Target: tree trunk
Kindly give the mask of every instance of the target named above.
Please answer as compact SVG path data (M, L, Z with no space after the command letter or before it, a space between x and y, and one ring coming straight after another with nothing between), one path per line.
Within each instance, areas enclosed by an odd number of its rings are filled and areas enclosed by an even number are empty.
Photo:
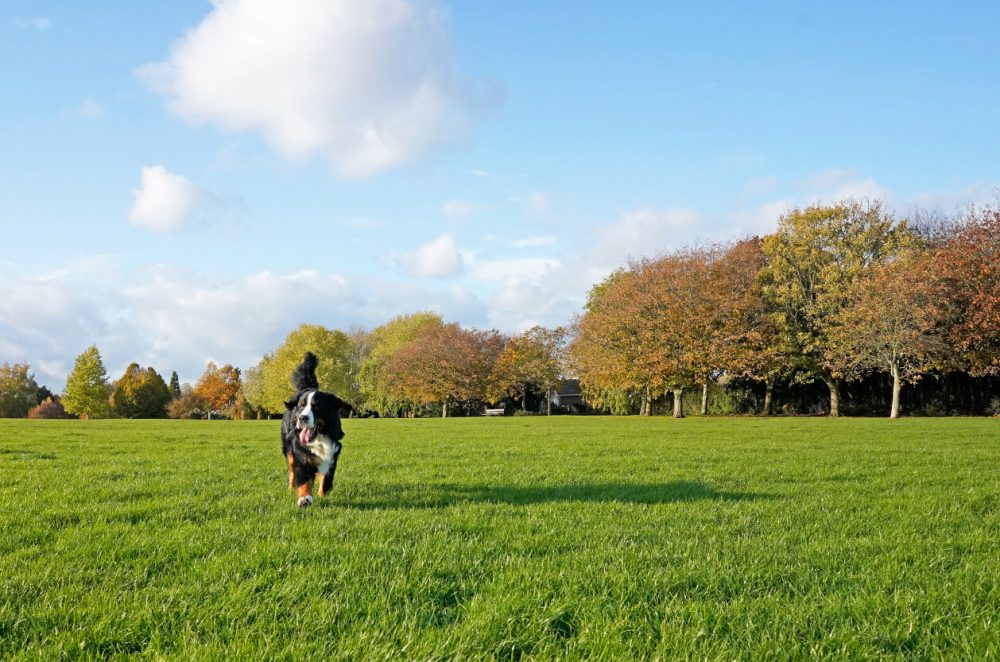
M442 418L446 418L448 414L448 406L446 401L442 403Z
M839 417L839 390L840 380L831 377L827 377L822 380L828 385L830 392L830 417Z
M891 367L891 372L893 380L892 401L890 417L891 419L895 419L899 417L900 407L901 380L900 375L900 370L898 364L893 364Z
M772 416L773 390L773 381L769 378L765 378L765 386L766 386L764 403L763 408L763 416Z
M704 416L708 414L709 385L708 381L707 379L703 385L701 407L700 414Z
M552 389L548 389L546 396L546 415L551 417L552 409Z
M523 388L522 399L522 411L527 413L527 404L528 386L526 383Z
M642 396L639 415L642 416L646 416L648 412L647 413L648 401L648 390L643 390Z
M684 418L683 405L683 388L675 388L673 391L674 402L673 415L674 418Z

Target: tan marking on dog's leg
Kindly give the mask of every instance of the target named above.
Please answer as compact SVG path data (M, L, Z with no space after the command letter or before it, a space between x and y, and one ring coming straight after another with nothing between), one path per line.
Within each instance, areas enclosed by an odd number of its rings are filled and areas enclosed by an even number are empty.
M288 490L294 489L294 455L290 452L287 456L287 461L289 474L288 483Z
M313 480L311 479L305 483L297 487L297 494L299 498L312 495Z
M325 480L326 474L317 474L316 479L319 486L319 496L322 497L326 496L325 484Z

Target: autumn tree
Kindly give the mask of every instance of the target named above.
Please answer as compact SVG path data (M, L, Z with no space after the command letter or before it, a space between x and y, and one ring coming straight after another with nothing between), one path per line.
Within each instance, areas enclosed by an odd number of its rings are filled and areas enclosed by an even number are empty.
M767 262L761 274L765 295L775 310L784 352L794 362L792 367L810 377L819 377L830 389L830 416L839 416L839 389L845 366L834 363L830 349L839 315L848 303L850 285L873 267L885 263L914 241L905 223L897 223L879 202L863 202L849 200L826 206L819 205L793 210L779 218L777 232L764 238L762 246Z
M399 395L395 378L388 366L389 361L398 350L412 342L430 329L443 327L444 323L440 315L430 312L419 312L414 314L399 316L376 328L365 337L365 356L358 371L357 378L363 408L377 413L382 416L397 416L408 404Z
M67 412L78 415L82 418L101 418L109 416L112 410L109 401L111 389L103 362L97 347L93 345L76 358L74 367L67 380L62 398L62 402Z
M548 329L536 326L509 339L496 359L488 395L497 399L509 396L520 397L523 412L527 410L527 397L530 390L534 389L546 394L547 414L551 414L551 393L558 387L562 373L562 357L566 334L564 328Z
M114 384L111 396L111 406L116 415L126 418L164 418L167 414L166 408L172 398L170 390L162 378L152 367L142 368L136 363L131 363L120 379Z
M318 356L317 378L321 388L334 393L347 402L356 403L360 397L357 391L351 352L351 341L345 333L318 325L303 324L289 334L273 353L265 355L257 366L248 371L242 395L250 406L271 413L282 413L285 408L284 403L292 392L291 375L307 350Z
M713 352L718 365L727 375L744 376L765 383L765 395L762 411L764 415L771 415L775 381L787 372L787 361L781 350L781 341L771 308L764 296L759 277L766 263L766 257L762 250L762 241L758 236L734 242L713 265L713 280L719 324L713 348Z
M22 418L26 416L31 408L38 404L40 388L32 375L28 364L12 364L4 363L0 368L0 418Z
M886 370L893 377L890 418L898 418L900 411L900 395L903 384L915 382L926 371L939 363L946 354L946 344L939 325L945 307L951 307L951 301L939 299L928 273L932 265L926 254L914 250L894 261L873 267L871 272L854 281L850 289L848 305L841 311L830 335L831 343L827 351L834 364L842 366L844 375L858 377L875 370Z
M955 367L965 369L974 375L1000 374L1000 209L993 207L973 207L962 215L951 234L932 255L931 273L937 298L951 302L954 307L951 319L947 321L947 338L956 355Z
M627 398L630 393L642 393L645 403L648 399L651 377L644 373L640 364L642 348L637 340L639 318L634 294L638 287L638 276L632 269L618 269L592 288L588 296L584 314L576 319L568 352L571 365L578 376L589 401L599 407L607 407L614 414L628 414Z
M691 250L672 253L655 259L647 259L631 263L628 269L619 271L593 292L585 314L577 322L578 333L570 352L584 387L610 392L634 390L642 395L641 413L651 413L651 401L657 394L670 392L673 396L675 417L684 417L683 397L685 389L692 383L709 378L713 368L712 350L716 320L705 292L710 285L709 254L704 251Z
M503 341L497 333L462 329L457 323L441 326L429 326L414 340L398 348L386 363L387 384L394 399L424 405L440 405L442 417L447 417L450 405L462 403L468 404L484 400L495 360L501 349Z
M205 402L210 411L227 411L235 404L240 390L241 382L239 369L229 364L219 367L213 362L209 362L204 372L194 386L193 392Z

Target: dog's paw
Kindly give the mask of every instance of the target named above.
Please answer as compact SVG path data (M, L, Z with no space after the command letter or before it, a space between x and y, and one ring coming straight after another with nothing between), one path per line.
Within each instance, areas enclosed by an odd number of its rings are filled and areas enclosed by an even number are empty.
M297 501L297 506L301 508L310 506L313 502L313 498L310 494L306 496L300 497Z

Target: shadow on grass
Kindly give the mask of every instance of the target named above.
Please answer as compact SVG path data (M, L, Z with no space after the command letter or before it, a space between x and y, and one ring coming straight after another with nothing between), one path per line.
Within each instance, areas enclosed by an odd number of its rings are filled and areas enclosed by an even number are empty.
M436 485L390 485L372 486L367 495L342 494L339 498L335 490L328 505L361 509L440 508L465 503L478 503L518 505L571 502L646 504L650 505L700 501L750 501L775 498L771 495L721 491L696 481L674 481L658 484L612 483L539 486L484 486Z

